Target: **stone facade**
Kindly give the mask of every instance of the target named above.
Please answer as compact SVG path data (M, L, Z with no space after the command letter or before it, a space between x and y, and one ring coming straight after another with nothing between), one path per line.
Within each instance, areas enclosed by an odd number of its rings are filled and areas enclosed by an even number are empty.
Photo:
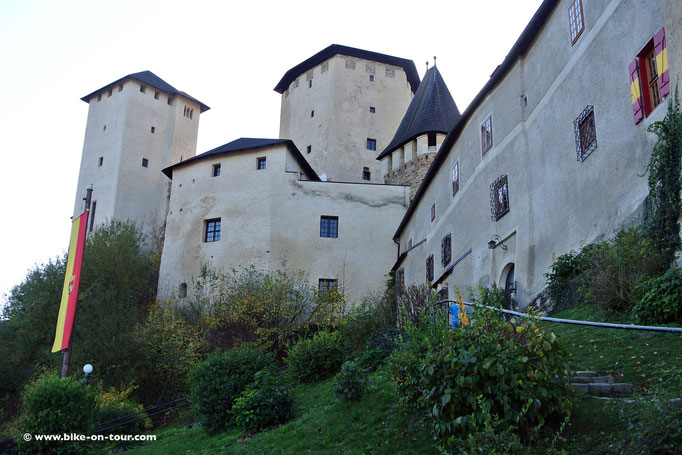
M384 175L384 183L388 184L409 185L410 189L410 202L414 198L415 194L434 158L436 152L432 152L417 156L415 159L402 163L398 169L390 171Z

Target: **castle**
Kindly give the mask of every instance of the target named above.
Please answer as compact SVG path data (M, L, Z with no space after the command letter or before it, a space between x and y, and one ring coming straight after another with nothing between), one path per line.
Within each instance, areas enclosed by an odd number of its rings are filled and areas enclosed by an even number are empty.
M199 118L209 107L150 72L133 73L82 97L90 106L74 213L81 213L84 186L94 184L90 228L107 219L132 219L163 243L158 298L184 299L204 263L223 269L253 266L257 269L301 271L322 290L339 285L351 302L381 288L389 271L395 271L398 286L428 282L444 297L452 297L451 288L494 283L514 293L521 305L532 301L545 287L544 275L558 255L607 236L638 219L648 189L643 175L656 138L645 129L666 115L666 99L679 73L682 12L673 0L545 0L509 53L474 100L461 114L435 64L421 81L411 60L333 44L287 71L274 89L281 94L280 138L241 138L196 155Z

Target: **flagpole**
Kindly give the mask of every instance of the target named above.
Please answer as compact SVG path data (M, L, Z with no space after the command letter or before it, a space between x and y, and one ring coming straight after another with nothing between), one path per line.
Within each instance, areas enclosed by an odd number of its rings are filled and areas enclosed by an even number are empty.
M71 346L73 338L73 333L69 340L69 344L67 348L63 350L63 359L61 369L61 378L65 378L68 377L69 371L69 367L71 355ZM93 189L93 185L89 184L86 189L85 206L86 217L85 222L85 234L84 239L87 235L87 225L88 221ZM75 312L74 314L74 329L75 327Z

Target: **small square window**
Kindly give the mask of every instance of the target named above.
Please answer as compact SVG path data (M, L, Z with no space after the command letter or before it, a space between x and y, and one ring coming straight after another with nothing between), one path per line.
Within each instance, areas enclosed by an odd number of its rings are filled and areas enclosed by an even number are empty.
M146 168L148 167L148 159L144 158L142 158L142 166Z
M489 115L486 119L481 125L481 137L482 155L484 155L491 149L493 145L492 122L492 115Z
M311 112L310 117L313 118L315 113L314 109L313 111L312 109Z
M333 289L337 286L338 280L334 279L320 278L318 284L318 292L320 296L324 295L325 294Z
M451 260L451 234L449 233L441 240L441 263L443 267L447 266Z
M573 0L568 9L569 23L570 36L572 45L575 43L583 31L584 27L583 13L582 8L582 4L581 0Z
M214 164L212 167L212 176L215 177L220 176L221 170L221 164Z
M491 205L491 217L493 221L497 221L507 213L509 212L510 203L509 205L508 183L507 176L505 175L495 180L491 185L490 189Z
M331 238L338 238L338 216L321 216L320 221L320 237Z
M212 242L219 241L221 237L221 220L222 219L218 218L213 219L205 220L204 242Z
M458 161L456 161L455 164L452 169L452 192L453 198L459 189L459 174Z
M141 85L140 87L140 91L141 93L145 93L146 91L146 87L145 85Z
M434 202L431 207L431 221L432 223L435 219L436 213L436 207Z
M98 167L101 167L103 164L103 157L99 157L98 163Z
M261 157L257 158L257 170L262 170L266 169L266 157Z
M155 91L154 95L154 99L158 100L159 99L159 95L160 95L159 91Z
M307 154L310 154L312 150L312 146L310 145L308 145L306 149Z
M574 126L576 137L576 148L577 160L581 162L587 158L597 146L595 122L593 106L587 106L578 118L574 122Z
M374 75L369 75L369 80L370 82L374 82Z
M375 107L371 106L370 105L369 112L371 113L375 113Z
M434 278L434 256L432 253L426 260L426 281L428 282L432 282Z
M366 148L369 150L376 151L376 139L367 138Z
M153 126L152 125L150 131L153 135L155 132L155 127Z
M370 181L371 179L371 173L368 167L364 167L363 169L362 176L362 180Z

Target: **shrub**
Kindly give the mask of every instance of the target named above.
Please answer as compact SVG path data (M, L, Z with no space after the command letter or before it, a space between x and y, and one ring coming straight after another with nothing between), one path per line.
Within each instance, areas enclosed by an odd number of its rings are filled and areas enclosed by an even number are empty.
M91 388L84 389L82 382L71 377L62 379L53 373L42 376L34 383L27 386L24 392L22 413L20 420L22 427L22 432L33 434L88 434L94 426L98 405L95 392ZM19 442L20 453L27 454L80 454L88 452L90 442L74 442L38 441L34 439L26 442L22 437Z
M287 361L291 374L299 381L308 383L318 381L326 378L337 372L344 360L345 352L345 347L343 343L339 332L334 332L322 331L317 333L310 339L301 340L290 348L287 353Z
M421 401L433 423L434 437L446 444L454 437L476 430L491 419L499 419L501 431L507 428L520 431L527 439L530 435L530 428L541 425L549 415L569 413L575 392L567 382L566 358L561 341L551 332L540 330L533 321L514 324L506 322L500 313L477 309L475 318L470 326L456 329L438 349L429 352L420 371Z
M145 413L138 413L145 408L131 397L134 391L133 387L129 387L120 391L113 388L99 393L100 405L97 416L97 421L98 427L106 427L126 422L126 421L135 419L145 417ZM116 433L123 434L137 434L151 427L152 422L150 418L146 418L116 428ZM132 416L127 418L121 419L126 416Z
M682 269L678 268L671 268L664 274L640 284L638 288L642 296L637 303L634 309L634 313L637 319L643 323L653 324L660 323L677 323L682 322Z
M391 353L400 346L405 335L403 331L398 329L388 328L376 332L370 336L365 345L365 349L356 357L356 361L361 368L368 372L373 372L381 365L385 363Z
M263 370L256 373L253 383L248 386L235 401L232 411L236 424L240 426L247 432L253 432L286 422L293 416L293 399L287 387L278 383L269 370Z
M356 402L360 400L364 393L367 383L366 375L354 361L347 361L342 366L341 370L336 376L335 380L332 385L332 389L336 397L343 400L351 402Z
M340 325L338 329L350 349L357 351L362 350L368 339L375 333L384 329L395 327L396 320L395 309L395 299L391 300L390 294L386 293L381 296L371 296L367 298L357 307L352 309L348 315L344 323Z
M674 401L658 396L653 395L637 401L629 408L622 408L622 421L629 422L626 441L627 449L624 453L652 454L667 455L679 454L682 446L682 407L678 401Z
M213 353L204 361L191 370L189 375L190 395L195 409L202 423L209 432L216 432L230 426L233 422L231 411L235 400L253 380L257 371L272 368L274 364L272 358L266 354L248 347L240 347L223 352L219 350Z
M424 310L430 307L430 302L434 297L429 286L425 284L419 285L411 285L401 292L398 298L398 303L400 310L398 320L398 326L403 327L410 323L416 324Z

